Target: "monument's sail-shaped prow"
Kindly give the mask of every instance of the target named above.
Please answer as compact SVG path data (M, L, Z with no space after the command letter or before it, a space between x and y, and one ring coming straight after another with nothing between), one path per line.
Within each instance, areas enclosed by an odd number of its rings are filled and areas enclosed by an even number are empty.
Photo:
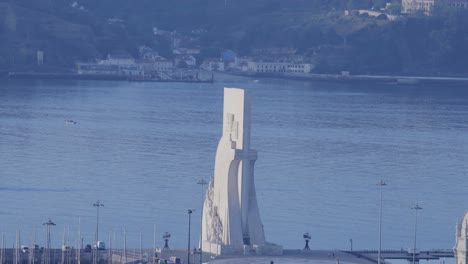
M468 212L465 212L464 216L461 222L457 222L456 229L456 244L454 248L454 252L456 261L455 263L458 264L467 264L468 234Z
M265 243L265 237L257 203L254 181L254 165L257 158L257 151L250 149L250 117L251 107L250 94L243 89L231 88L225 88L224 93L223 132L217 148L214 172L214 176L211 180L205 199L203 214L202 243L203 251L218 254L234 254L254 250L258 252L264 251L281 250L281 247Z

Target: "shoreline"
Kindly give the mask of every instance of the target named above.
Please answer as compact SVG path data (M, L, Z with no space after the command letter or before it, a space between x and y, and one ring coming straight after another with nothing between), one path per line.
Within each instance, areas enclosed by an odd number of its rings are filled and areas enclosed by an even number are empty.
M315 74L311 73L307 74L288 74L256 73L230 72L222 72L225 74L255 78L281 79L288 80L311 81L345 83L381 83L386 84L409 85L441 85L445 84L452 85L468 85L468 77L444 77L422 76L381 75L347 75L325 74Z
M160 79L140 78L128 76L118 75L92 74L63 73L54 73L20 72L6 72L8 73L1 75L9 79L41 79L64 80L90 80L113 81L142 82L177 82L200 83L211 83L215 80L213 78L205 79Z
M307 74L293 73L260 73L238 72L222 71L224 72L212 71L214 72L200 70L199 72L206 76L212 75L205 79L160 79L140 78L116 75L92 74L62 73L44 72L46 73L30 72L10 72L4 71L0 72L0 78L15 79L40 79L73 80L89 80L112 81L145 82L175 82L198 83L215 83L215 77L223 81L222 75L237 76L252 78L292 80L301 81L329 82L342 83L375 83L399 85L410 85L414 86L421 85L468 85L468 77L454 77L444 76L440 77L428 76L381 75L349 75L327 74L317 74L311 73Z

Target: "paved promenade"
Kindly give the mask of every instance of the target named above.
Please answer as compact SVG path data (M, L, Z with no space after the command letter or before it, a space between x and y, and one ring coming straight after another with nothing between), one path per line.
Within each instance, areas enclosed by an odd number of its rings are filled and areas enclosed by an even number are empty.
M228 256L218 257L207 262L211 264L231 264L238 263L242 264L253 263L253 264L260 263L281 263L318 264L373 264L375 263L364 258L360 258L342 251L332 250L313 250L309 251L295 250L284 250L284 254L280 256Z

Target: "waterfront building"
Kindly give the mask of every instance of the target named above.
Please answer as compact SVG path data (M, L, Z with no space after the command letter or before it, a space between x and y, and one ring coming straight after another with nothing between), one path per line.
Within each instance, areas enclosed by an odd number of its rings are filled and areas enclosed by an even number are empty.
M131 56L128 54L108 54L107 58L108 59L99 61L99 64L108 65L126 65L133 64L135 63L135 59Z
M222 61L226 63L232 63L236 62L237 58L237 54L233 51L229 49L224 51L221 54Z
M110 64L88 63L77 63L77 73L83 75L96 75L119 76L144 76L144 69L140 65L134 64Z
M186 48L180 47L175 49L171 52L175 55L195 55L200 54L200 49L196 48Z
M191 55L176 55L175 60L174 58L174 63L176 67L180 67L183 63L184 64L188 67L191 68L196 66L196 58Z
M210 59L205 59L200 67L205 70L212 71L223 71L225 70L225 66L224 62L220 59L212 58L208 58Z
M156 27L151 28L153 29L153 34L157 36L170 36L172 32L166 30L162 30Z
M144 76L144 69L139 65L134 62L136 62L134 58L127 54L121 54L113 55L109 54L105 60L101 60L96 63L77 63L77 73L84 75L98 75L121 76Z
M448 6L454 8L468 8L468 0L443 0L444 3Z
M443 6L451 8L468 8L468 0L402 0L402 7L401 14L413 14L418 12L422 12L426 15L430 15L436 6Z
M254 54L256 56L285 56L292 55L296 54L297 50L296 48L286 47L272 47L268 48L256 48L252 50L252 54Z
M146 59L138 60L137 59L136 64L142 67L145 73L158 72L172 71L174 69L174 65L173 62L162 57L159 56L152 59Z
M156 60L160 58L162 58L157 51L155 51L152 49L146 46L140 46L139 49L139 57L140 59L149 60Z
M433 9L435 4L435 0L402 0L402 9L401 13L405 14L409 14L419 12L421 11L428 16Z
M225 88L224 92L223 131L216 153L214 175L210 182L204 202L202 224L202 251L214 254L282 254L282 247L266 242L257 202L254 180L254 165L257 158L257 151L250 148L251 99L249 93L243 89Z
M457 222L456 227L456 243L454 248L454 252L455 258L456 259L455 264L467 264L467 256L468 242L467 244L468 238L468 212L465 212L464 216L461 222Z
M119 66L117 65L105 65L94 63L77 63L77 73L83 75L104 75L115 76L119 75L120 71Z
M297 63L275 62L256 62L250 61L252 62L248 62L248 69L250 72L261 73L310 73L312 69L312 65L308 63Z

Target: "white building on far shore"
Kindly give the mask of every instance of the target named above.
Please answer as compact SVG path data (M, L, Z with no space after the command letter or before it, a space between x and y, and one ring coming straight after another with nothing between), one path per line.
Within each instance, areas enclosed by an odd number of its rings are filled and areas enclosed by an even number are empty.
M422 12L426 15L430 15L436 6L443 6L451 8L468 8L468 0L402 0L402 5L401 14L413 14L418 12Z
M107 59L103 60L101 60L97 63L104 65L128 65L133 64L135 63L135 59L129 55L124 54L120 54L114 55L108 54Z
M223 71L225 70L225 66L223 61L221 59L213 58L207 58L209 59L205 59L200 67L201 68L205 70L212 71Z
M258 73L310 73L313 68L311 63L296 63L274 62L254 62L250 61L252 62L248 62L248 71Z
M173 62L162 57L161 57L154 59L150 60L146 59L137 60L136 63L144 69L145 73L157 72L161 72L170 71L174 70L174 64Z

